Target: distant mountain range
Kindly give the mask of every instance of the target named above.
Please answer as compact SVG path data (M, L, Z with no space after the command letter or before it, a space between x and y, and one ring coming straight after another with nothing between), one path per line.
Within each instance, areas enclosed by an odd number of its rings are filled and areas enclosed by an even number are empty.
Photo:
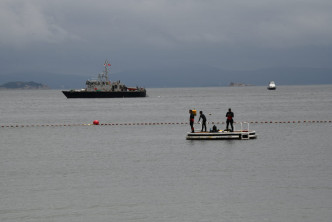
M246 85L267 85L271 80L275 81L277 85L298 85L321 84L332 84L332 69L324 68L276 68L242 71L227 70L211 67L182 67L168 67L153 69L128 70L123 72L111 73L110 78L112 81L120 80L128 86L140 86L150 88L173 87L198 87L221 86L229 86L231 82L242 83ZM0 75L0 84L5 82L16 81L28 82L32 81L41 83L48 86L53 89L77 89L84 88L87 79L96 78L96 76L90 75L77 75L56 73L38 72L25 72L23 73L14 73L6 75Z
M63 74L44 72L25 72L23 73L12 73L9 75L0 75L0 84L2 84L8 82L14 82L18 81L27 82L33 81L34 82L38 82L47 85L49 88L54 89L64 89L79 88L83 88L88 77L86 76L79 76L68 74L69 75Z
M15 82L9 82L2 85L0 85L0 89L24 89L22 90L29 89L48 89L50 88L46 85L40 83L32 82L34 81L26 82L17 81Z
M267 86L270 81L275 81L277 85L301 85L324 84L332 84L332 69L318 68L274 68L254 70L245 71L225 70L212 67L167 67L169 68L159 69L133 70L114 74L112 78L116 80L120 79L129 85L139 84L139 86L152 87L199 87L222 86L228 86L232 83L241 83L245 85L258 85Z

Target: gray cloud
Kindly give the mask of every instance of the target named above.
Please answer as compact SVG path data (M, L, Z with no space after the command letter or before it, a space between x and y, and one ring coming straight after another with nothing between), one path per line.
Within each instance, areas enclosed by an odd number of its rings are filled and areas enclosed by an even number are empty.
M6 45L10 47L20 47L36 42L56 43L60 43L66 41L66 39L76 37L73 35L71 36L63 27L62 29L62 24L58 24L53 18L48 16L44 14L42 6L38 4L38 1L9 1L5 0L0 2L0 26L1 32L0 45Z
M137 67L145 65L157 66L171 63L196 64L235 69L247 69L271 66L309 66L314 67L331 66L326 60L326 56L331 56L332 36L332 28L330 24L332 20L332 2L328 0L236 0L232 1L220 0L113 0L59 0L55 1L35 0L1 0L0 5L0 24L1 34L0 39L1 57L7 56L6 64L1 64L7 72L16 69L13 61L17 59L24 61L28 60L29 64L38 63L40 68L57 69L58 72L74 72L69 64L77 64L84 61L80 71L84 71L89 66L106 57L112 57L117 63L119 71L124 68L119 67ZM304 52L313 54L303 56ZM53 65L56 60L57 66Z

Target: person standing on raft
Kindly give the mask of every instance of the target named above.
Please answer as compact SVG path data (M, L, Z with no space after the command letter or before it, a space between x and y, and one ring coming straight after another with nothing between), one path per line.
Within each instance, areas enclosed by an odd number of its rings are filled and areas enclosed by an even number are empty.
M228 131L229 124L230 124L232 129L231 132L235 131L234 130L233 125L233 120L234 114L231 110L231 108L229 108L228 112L226 114L227 119L226 122L227 123L226 130Z
M201 131L202 133L204 128L206 133L207 132L206 121L206 117L203 113L203 111L200 111L200 116L198 122L202 119L202 127Z
M194 118L195 116L192 110L189 110L190 116L189 121L192 133L194 133Z

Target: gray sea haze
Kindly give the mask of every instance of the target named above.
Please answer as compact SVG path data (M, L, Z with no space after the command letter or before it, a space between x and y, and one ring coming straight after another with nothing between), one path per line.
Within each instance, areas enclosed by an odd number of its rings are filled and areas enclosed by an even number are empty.
M259 221L328 222L332 221L332 123L327 122L332 120L332 85L315 86L278 86L277 91L268 91L265 86L244 87L148 89L148 98L97 99L66 99L59 90L31 91L0 91L0 131L0 222L70 221L74 222L137 221L141 222L172 221L196 221L255 222ZM257 140L235 141L186 141L185 136L190 126L185 124L157 125L113 126L75 125L80 124L90 124L96 119L103 123L175 123L188 122L189 117L188 110L193 108L204 111L209 121L224 121L228 107L233 109L236 121L301 121L301 123L256 123L249 126L259 134ZM50 124L71 126L31 126ZM225 124L219 124L218 128L225 129ZM326 122L304 123L313 120Z

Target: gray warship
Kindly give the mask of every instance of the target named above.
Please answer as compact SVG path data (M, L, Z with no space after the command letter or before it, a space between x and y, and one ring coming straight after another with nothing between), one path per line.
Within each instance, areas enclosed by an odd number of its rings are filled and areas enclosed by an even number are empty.
M108 75L110 72L110 67L111 65L108 60L105 60L104 67L104 71L98 75L98 79L94 80L86 80L86 88L82 89L65 90L61 92L68 98L114 98L135 97L146 97L146 89L142 87L128 87L119 81L115 81L113 82L109 79Z

